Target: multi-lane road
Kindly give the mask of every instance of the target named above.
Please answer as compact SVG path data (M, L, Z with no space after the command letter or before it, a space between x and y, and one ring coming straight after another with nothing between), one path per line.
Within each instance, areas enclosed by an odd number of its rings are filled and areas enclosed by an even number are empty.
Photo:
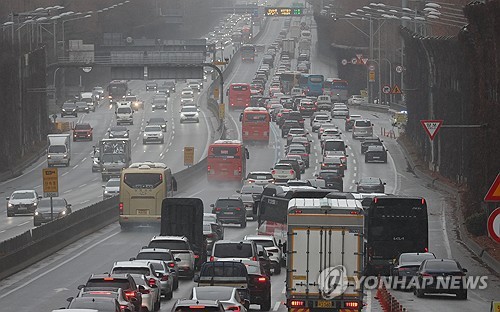
M419 179L407 171L407 163L395 139L383 138L390 155L388 164L365 164L360 151L359 142L343 131L343 136L348 146L349 159L344 184L344 191L355 191L355 181L364 176L379 177L387 183L386 193L424 196L429 204L429 218L430 250L440 257L452 257L458 259L471 275L489 275L488 288L484 290L469 290L469 300L463 301L447 296L436 296L420 299L409 293L397 291L392 292L410 311L486 311L489 307L489 301L497 295L500 284L496 275L488 270L471 255L457 239L453 227L454 206L448 197L430 188ZM36 311L49 311L55 308L66 306L66 298L75 294L79 285L85 283L90 274L108 272L114 261L129 259L157 233L148 230L121 232L119 224L115 223L69 246L31 267L0 282L0 306L21 312ZM195 159L203 158L213 130L210 113L206 111L199 124L179 124L179 92L183 86L178 84L176 94L171 97L168 112L151 112L150 105L146 104L146 110L137 112L130 132L133 143L133 161L151 160L165 162L176 172L184 168L182 154L185 145L195 146ZM73 163L71 167L61 169L61 192L76 208L85 206L100 199L102 193L100 173L90 173L92 145L96 143L113 123L113 110L104 104L95 112L81 118L93 125L95 134L93 143L75 142L73 146ZM249 146L250 156L247 170L268 170L283 154L284 142L277 127L273 125L271 140L267 146ZM196 183L183 188L176 196L181 197L197 197L203 199L207 213L217 197L233 195L240 186L233 184L214 185L207 182L205 176L200 176ZM34 188L40 191L41 169L46 164L43 158L17 178L0 184L0 191L7 196L13 190L23 188ZM143 145L140 131L150 117L161 113L168 122L167 139L164 145ZM0 240L27 230L32 226L32 217L0 218ZM237 60L232 74L225 78L227 86L233 82L251 82L261 58L260 55L254 64L243 63ZM284 312L284 271L279 275L272 276L272 310ZM350 113L358 113L375 123L375 132L379 133L381 128L390 128L389 114L353 109ZM317 57L313 47L312 60L312 72L336 78L335 61L326 62ZM169 311L176 299L188 297L194 285L193 281L183 280L173 299L162 303L161 311ZM224 239L237 240L256 231L256 223L251 221L246 229L227 226ZM283 26L282 20L273 19L263 35L260 44L272 44ZM239 112L229 112L227 122L229 138L241 138L241 126L238 121ZM306 172L305 178L311 178L319 168L320 150L317 137L313 136L314 143L311 155L311 167ZM372 292L367 292L366 311L381 311ZM135 92L148 104L152 94L142 91ZM131 89L144 91L143 82L131 82ZM337 119L335 123L343 130L343 120ZM4 206L0 211L6 215Z

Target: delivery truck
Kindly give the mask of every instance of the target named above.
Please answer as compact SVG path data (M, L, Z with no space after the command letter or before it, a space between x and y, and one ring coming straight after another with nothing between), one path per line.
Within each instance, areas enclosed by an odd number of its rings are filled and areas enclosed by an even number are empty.
M47 151L47 163L48 167L57 166L62 165L67 167L70 165L71 157L71 134L50 134L46 137L49 145Z

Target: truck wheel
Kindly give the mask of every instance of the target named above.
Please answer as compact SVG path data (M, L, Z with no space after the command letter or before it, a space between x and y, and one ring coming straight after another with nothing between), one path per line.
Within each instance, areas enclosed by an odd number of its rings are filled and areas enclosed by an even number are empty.
M263 311L269 311L271 308L271 296L269 293L268 299L267 297L266 302L260 305L260 310Z
M245 220L241 223L240 224L241 229L242 228L246 228L247 222L246 221L246 217Z

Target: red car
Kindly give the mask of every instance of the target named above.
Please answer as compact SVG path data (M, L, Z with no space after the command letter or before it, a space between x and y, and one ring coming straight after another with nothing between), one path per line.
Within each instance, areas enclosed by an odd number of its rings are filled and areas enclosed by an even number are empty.
M73 129L73 141L77 141L79 139L87 140L92 141L93 139L93 128L87 123L83 123L79 124L76 124L74 128Z

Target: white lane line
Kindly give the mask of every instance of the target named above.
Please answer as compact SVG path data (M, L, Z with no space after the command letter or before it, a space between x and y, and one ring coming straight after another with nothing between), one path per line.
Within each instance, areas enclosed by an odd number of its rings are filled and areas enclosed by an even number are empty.
M96 246L111 238L120 233L120 231L117 232L113 234L112 234L93 244L68 259L37 275L32 278L31 277L28 281L17 287L12 289L9 291L0 295L0 299L4 298L9 295L25 287L34 281L35 281L59 268L64 265L72 261ZM50 263L45 267L51 266L54 264ZM42 271L42 269L39 270Z
M6 230L2 230L1 232L0 230L0 233L2 233L6 232Z
M355 183L355 180L353 178L352 183Z
M314 169L316 172L318 170L318 166L315 166Z
M86 200L82 202L79 204L84 204L88 202L90 202L90 200Z
M372 303L372 292L373 291L369 290L367 292L367 301L366 310L364 311L369 312L371 311Z
M281 302L277 301L279 302L276 302L274 307L273 310L273 311L277 311L279 309Z
M356 177L357 173L355 171L353 174L353 177Z
M285 285L282 291L282 294L285 294L286 292L286 287Z
M60 176L64 176L68 174L70 172L65 172Z
M23 226L24 225L30 222L31 221L25 221L25 222L18 224L17 227Z
M353 163L356 164L356 159L353 159Z
M203 192L205 190L201 190L199 191L194 193L189 196L188 197L188 198L192 198L199 194Z
M81 162L82 164L85 160L86 162L87 157L84 157Z
M79 165L78 164L74 166L73 169L76 169Z
M137 144L138 143L134 143L133 145L134 149L135 147Z
M168 145L170 147L172 145L172 141L170 141ZM172 138L173 140L173 137Z
M65 194L69 193L73 191L72 189L68 190L67 190L62 193Z
M81 184L80 187L86 186L88 184L85 183L83 184Z
M444 244L447 254L448 259L450 259L452 258L452 254L451 250L448 236L446 227L445 210L445 205L443 201L441 205L442 211L441 216L442 228L444 239Z
M36 185L35 188L36 189L41 187L43 185L39 184L41 185Z

